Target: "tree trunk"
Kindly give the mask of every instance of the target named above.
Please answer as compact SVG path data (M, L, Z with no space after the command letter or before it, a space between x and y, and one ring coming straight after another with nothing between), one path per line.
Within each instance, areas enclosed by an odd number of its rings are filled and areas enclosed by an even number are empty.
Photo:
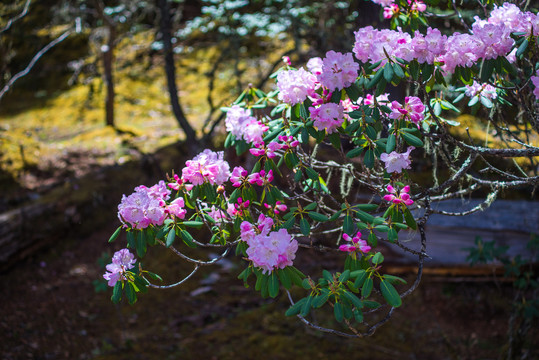
M106 89L105 112L106 118L106 125L114 127L115 126L114 119L114 103L115 93L113 77L113 65L115 40L115 30L113 26L109 24L108 28L109 32L108 43L105 48L103 52L104 75L105 79Z
M179 102L177 85L176 84L176 76L171 38L171 25L169 7L167 0L157 0L157 5L160 11L160 30L162 38L165 60L165 69L168 89L172 110L180 126L186 134L186 141L188 148L194 151L197 146L196 139L196 133L187 120Z

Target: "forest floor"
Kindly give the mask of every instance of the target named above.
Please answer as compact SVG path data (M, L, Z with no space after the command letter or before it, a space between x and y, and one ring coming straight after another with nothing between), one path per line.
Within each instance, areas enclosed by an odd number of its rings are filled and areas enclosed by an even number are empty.
M180 287L167 290L151 290L131 306L124 302L115 306L110 300L111 290L96 293L95 282L104 272L103 263L110 260L111 246L106 241L118 224L110 224L86 238L71 238L31 257L0 275L3 300L0 309L0 357L5 360L28 359L336 359L497 359L506 347L513 292L511 283L495 277L454 277L438 275L428 267L419 288L407 298L388 323L382 326L372 337L360 339L346 339L318 332L304 326L297 318L283 315L289 304L285 293L274 299L263 299L251 288L245 288L237 277L243 265L233 260L225 261L225 265L208 269ZM144 261L144 267L162 274L165 283L171 283L190 272L173 256L157 247L150 249L151 259ZM317 274L323 266L330 269L338 264L338 258L303 252L296 261L297 268ZM539 340L539 330L531 329L528 346ZM539 350L531 346L530 359L539 358ZM415 275L403 273L411 284ZM385 266L391 266L393 258L389 257Z

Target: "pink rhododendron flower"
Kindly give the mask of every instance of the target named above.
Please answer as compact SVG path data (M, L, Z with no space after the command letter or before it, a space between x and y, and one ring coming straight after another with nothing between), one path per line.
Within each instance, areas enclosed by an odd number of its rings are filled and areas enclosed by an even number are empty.
M271 171L270 169L267 174L266 174L265 170L261 170L260 172L256 172L248 176L247 181L251 184L258 184L256 185L262 186L266 185L272 182L274 178L272 169Z
M394 15L396 13L400 10L399 9L398 5L394 4L392 4L387 7L384 7L383 16L386 19L391 19Z
M118 206L118 217L122 223L129 223L132 228L139 229L147 228L150 224L157 225L161 225L166 217L165 209L163 205L165 200L170 197L170 190L168 190L164 181L162 181L157 184L149 188L143 185L136 187L134 193L128 196L123 195L120 203Z
M191 160L186 161L186 166L182 171L182 179L196 185L200 185L206 182L216 185L220 185L227 181L230 175L230 168L228 162L223 160L224 154L223 152L214 152L208 149L206 149Z
M288 207L280 201L276 201L276 203L274 207L266 203L264 203L264 206L269 210L273 208L273 212L276 214L278 214L287 210Z
M277 77L277 85L279 90L279 94L278 96L279 100L292 105L301 103L307 99L307 96L314 94L316 79L316 77L302 68L298 70L281 71Z
M247 142L251 143L256 142L261 142L263 135L268 129L268 127L256 119L255 117L251 116L251 111L247 109L244 109L237 105L233 105L227 112L227 115L225 119L226 130L236 137L239 140L243 139Z
M409 8L413 11L424 12L426 9L426 4L418 0L412 0L414 1L408 0L408 4L412 6Z
M347 233L343 234L343 238L347 241L351 243L352 244L344 244L339 246L339 250L341 251L348 252L356 252L358 251L362 253L368 253L371 249L371 248L367 243L365 240L360 239L361 235L362 234L358 231L356 235L354 237L350 237Z
M322 74L323 60L319 57L314 57L309 60L306 65L307 69L313 74L318 76L318 75Z
M285 64L289 66L291 65L291 61L289 56L284 56L283 55L282 60Z
M473 84L471 85L466 85L465 88L466 86L465 94L470 97L474 97L478 95L480 95L489 99L495 99L497 98L497 94L496 89L495 87L487 83L481 84L474 80Z
M245 243L250 244L250 242L255 236L259 234L263 235L267 235L271 230L274 224L273 219L264 215L265 214L260 214L256 226L247 221L243 221L240 225L240 236L241 240L247 242Z
M173 190L178 191L182 189L189 191L193 188L193 185L187 183L176 174L173 175L174 182L168 183L168 187L172 189Z
M165 213L168 213L173 215L181 219L184 219L186 214L185 203L183 198L179 197L173 201L167 206L165 204Z
M250 149L249 150L250 153L255 156L261 156L265 155L269 158L273 158L276 156L275 152L281 149L283 145L278 143L279 142L271 142L265 146L264 142L259 142L254 144L255 147Z
M413 146L409 146L406 152L402 153L398 153L394 151L389 154L385 153L381 154L380 159L384 162L386 171L389 173L398 172L396 173L401 173L403 169L410 169L411 162L410 157L410 152L415 149Z
M248 175L248 171L243 168L244 167L238 166L234 168L230 177L230 181L232 182L232 186L236 187L240 187L242 184L246 179Z
M331 91L340 90L349 86L357 79L358 75L359 65L354 61L352 53L343 54L339 52L329 51L323 60L322 73L317 77L322 86L323 86Z
M405 119L414 123L414 124L418 124L424 120L424 113L425 107L421 101L418 97L406 97L404 107L396 101L391 102L391 107L392 113L389 114L389 118L394 119Z
M408 185L404 187L398 192L393 186L389 185L388 185L386 189L391 194L388 194L384 196L384 200L392 202L395 204L399 204L403 203L407 206L411 205L415 202L410 198L409 192L410 188Z
M114 254L112 259L112 263L107 265L106 268L107 272L102 277L108 281L108 286L114 287L118 280L126 280L125 273L129 269L133 268L136 261L133 254L130 253L128 249L123 249L118 251Z
M252 237L248 243L249 246L246 252L249 258L253 263L254 266L261 268L263 273L266 274L276 269L282 269L293 264L298 246L297 241L293 239L286 229L279 229L281 230L270 232L267 234L259 234Z
M326 130L328 134L334 133L336 129L341 126L344 120L344 109L341 104L329 103L320 105L319 107L310 107L309 109L311 117L314 121L314 125L320 130Z

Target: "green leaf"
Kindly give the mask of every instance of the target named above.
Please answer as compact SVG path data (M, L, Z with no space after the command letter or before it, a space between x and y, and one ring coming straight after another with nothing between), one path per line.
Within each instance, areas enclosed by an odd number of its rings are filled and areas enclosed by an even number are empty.
M307 167L305 168L307 176L312 180L315 181L317 181L319 177L319 174L313 169L309 167Z
M372 77L370 81L367 83L366 88L369 89L377 85L382 78L383 77L384 71L381 69L379 69L376 74Z
M359 289L359 287L360 289L367 278L367 274L366 270L358 270L360 271L355 271L350 274L354 277L358 276L357 277L354 283L354 286Z
M481 67L479 76L482 82L486 82L489 80L492 75L494 68L494 62L490 60L487 60L483 59Z
M144 233L143 231L139 231L138 235L136 236L135 243L135 247L137 254L139 257L143 257L145 254L147 250L147 245Z
M340 276L338 280L340 281L338 282L344 283L349 279L350 275L350 270L345 270Z
M385 280L382 280L380 285L380 289L382 293L383 296L387 302L387 303L393 307L397 307L401 306L402 302L402 301L398 293L394 287L391 283Z
M332 95L330 99L330 102L337 104L339 104L341 100L342 94L341 95L341 90L333 89L333 91Z
M204 223L200 221L184 221L183 224L184 225L188 227L197 228L195 229L200 229L203 225ZM214 223L216 221L212 219Z
M374 217L370 214L368 214L368 213L358 209L357 211L356 209L356 216L361 220L368 223L373 223L374 221Z
M189 232L185 230L181 229L183 230L180 230L179 234L183 241L186 245L192 248L196 248L197 247L195 243L193 242L193 238Z
M134 231L128 231L126 235L127 240L127 244L129 248L135 248L136 245L135 240L135 236Z
M364 163L367 168L373 168L374 166L374 154L373 150L369 148L366 152L364 158Z
M288 272L289 274L291 279L294 284L300 287L302 287L302 283L305 276L302 272L295 268L296 267L291 266L286 268L290 270Z
M518 48L516 53L516 57L521 57L519 56L523 55L527 48L529 43L528 39L524 39L523 41Z
M329 298L329 291L322 291L321 294L315 297L314 298L312 302L312 307L317 308L319 308L325 304Z
M163 279L157 274L149 271L145 271L152 280L164 281L163 280Z
M295 224L295 218L294 216L290 216L281 226L282 228L289 229Z
M337 149L338 151L341 147L341 144L340 137L338 132L335 132L329 135L328 134L328 139L329 139L333 147Z
M113 293L111 299L111 300L113 303L117 303L121 300L122 292L122 283L121 281L117 281L113 289Z
M303 305L307 300L307 298L302 298L293 305L285 312L285 316L294 316L299 314L301 310Z
M279 283L278 276L274 270L269 277L268 282L268 290L270 298L274 298L278 295L279 291Z
M300 315L304 317L308 315L310 311L312 303L313 298L310 294L307 298L307 299L301 308L301 312Z
M399 64L395 63L393 65L393 70L396 76L400 78L403 78L405 76L404 72L402 68Z
M300 230L301 232L304 236L308 236L310 233L310 225L306 218L301 218L300 223Z
M363 152L364 148L365 147L357 147L347 152L346 156L349 158L353 158L358 156Z
M392 284L399 283L406 284L407 282L403 279L399 277L387 274L383 276L384 279Z
M343 231L349 235L352 235L354 230L354 225L352 215L351 217L348 213L344 218L343 227Z
M383 255L379 252L377 252L372 258L371 260L373 264L377 265L381 264L384 260L384 259Z
M376 247L377 245L377 238L374 232L370 232L368 236L368 244L373 247Z
M344 295L357 309L363 308L363 304L361 300L354 294L350 292L344 292L343 296Z
M110 243L116 240L119 235L121 232L121 230L123 226L119 226L109 239L108 242Z
M277 271L280 282L283 286L286 289L290 289L292 285L292 281L290 276L288 267L283 268L285 269L278 269Z
M343 310L342 305L340 302L336 302L334 306L334 314L335 318L338 322L342 322L343 320Z
M391 153L395 148L396 142L396 138L394 134L390 134L387 139L386 148L386 153Z
M314 210L317 206L318 205L314 202L312 202L310 203L304 207L304 210L310 211Z
M405 131L401 132L401 135L406 142L410 145L417 147L422 147L423 145L423 141L417 137L407 132L403 132Z
M413 216L408 208L407 207L404 211L404 218L406 222L406 223L411 229L415 230L417 229L417 225Z
M394 228L390 228L387 236L389 241L393 243L395 243L398 239L398 234L396 230Z
M384 67L383 75L386 81L389 83L392 81L394 73L393 67L392 67L391 63L388 62Z
M309 213L308 211L308 216L312 218L314 220L319 222L323 222L328 221L328 217L322 214L316 212L310 211Z
M173 244L175 239L176 233L174 228L172 228L168 233L166 240L166 246L169 247Z
M256 272L257 278L255 285L255 290L257 291L261 291L263 287L264 288L268 288L267 287L268 276L263 274L260 272L258 272L257 274Z
M126 296L130 305L134 304L137 300L136 292L134 288L132 283L128 281L126 284L125 288L124 288Z
M361 293L363 298L367 298L370 295L373 288L373 280L371 277L367 277L364 282Z

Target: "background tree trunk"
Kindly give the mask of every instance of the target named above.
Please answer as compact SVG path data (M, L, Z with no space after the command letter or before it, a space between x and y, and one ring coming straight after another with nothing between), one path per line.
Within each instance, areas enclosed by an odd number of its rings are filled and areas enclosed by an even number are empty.
M172 110L180 126L185 133L186 137L185 141L191 151L196 151L197 145L197 139L196 134L186 118L182 108L179 102L177 85L176 84L176 76L174 60L171 38L171 25L169 7L167 0L157 0L157 5L160 11L160 33L161 33L164 51L165 63L165 69L168 89Z

